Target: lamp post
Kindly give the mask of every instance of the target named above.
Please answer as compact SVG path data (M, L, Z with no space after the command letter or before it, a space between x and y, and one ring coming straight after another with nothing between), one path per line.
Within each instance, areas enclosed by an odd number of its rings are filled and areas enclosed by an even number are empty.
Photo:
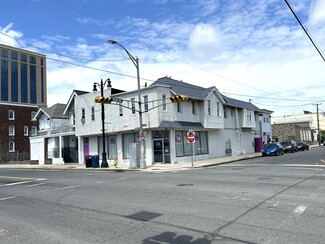
M106 154L105 135L105 116L104 107L104 103L101 103L101 113L102 131L102 146L103 144L102 159L101 168L108 168L109 166L107 160ZM93 86L93 90L94 92L97 91L97 86L101 87L100 88L101 93L101 97L104 97L104 87L107 82L107 87L110 87L111 85L110 79L108 78L104 83L102 78L100 84L96 82L95 82Z
M125 47L116 41L114 40L108 40L107 42L112 44L116 44L122 48L127 54L130 59L135 66L137 71L137 86L138 96L138 100L139 110L138 108L139 116L139 127L140 133L139 131L140 145L140 168L146 168L146 163L144 157L144 141L141 137L143 134L142 112L141 97L140 82L139 65L139 61L138 57L134 57Z

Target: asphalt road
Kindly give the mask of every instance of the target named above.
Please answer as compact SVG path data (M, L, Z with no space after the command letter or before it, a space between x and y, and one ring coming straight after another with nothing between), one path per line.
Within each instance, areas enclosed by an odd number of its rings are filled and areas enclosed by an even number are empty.
M206 168L171 171L143 172L93 172L77 171L4 169L0 170L0 239L1 243L143 243L193 243L197 244L222 243L324 243L325 209L324 203L325 197L325 147L318 147L305 152L291 153L276 157L264 157Z

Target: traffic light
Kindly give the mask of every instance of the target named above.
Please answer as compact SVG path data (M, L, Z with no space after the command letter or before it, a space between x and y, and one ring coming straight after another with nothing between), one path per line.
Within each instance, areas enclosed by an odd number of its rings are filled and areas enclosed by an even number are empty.
M176 95L171 97L170 98L171 102L176 103L174 102L179 102L188 100L188 97L185 95Z
M112 102L112 98L108 97L104 97L98 96L94 98L95 103L101 103L110 104Z

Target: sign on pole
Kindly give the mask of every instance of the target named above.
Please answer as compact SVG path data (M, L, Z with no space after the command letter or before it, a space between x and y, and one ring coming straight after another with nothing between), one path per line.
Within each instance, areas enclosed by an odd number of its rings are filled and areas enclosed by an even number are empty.
M191 132L187 132L187 139L188 143L194 143L195 141L195 132L189 131Z

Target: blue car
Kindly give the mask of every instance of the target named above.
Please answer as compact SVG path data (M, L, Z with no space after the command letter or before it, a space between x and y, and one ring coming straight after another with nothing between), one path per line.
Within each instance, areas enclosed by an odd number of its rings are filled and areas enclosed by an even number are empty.
M283 155L284 153L284 151L282 145L279 143L278 143L274 142L276 143L271 143L267 144L267 146L266 147L262 149L262 156L276 156Z

